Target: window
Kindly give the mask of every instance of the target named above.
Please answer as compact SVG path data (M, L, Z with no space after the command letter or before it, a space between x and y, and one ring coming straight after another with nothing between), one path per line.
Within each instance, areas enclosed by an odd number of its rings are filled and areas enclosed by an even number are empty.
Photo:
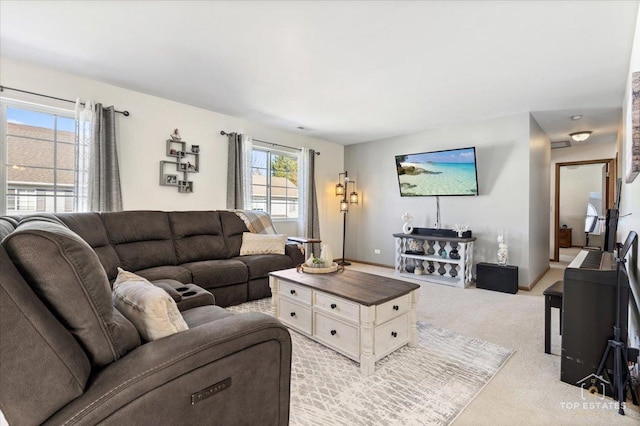
M267 211L274 219L298 219L298 156L288 152L272 150L254 145L252 152L252 210Z
M10 101L1 101L1 111L2 141L0 145L3 160L0 168L2 179L0 210L10 215L16 215L40 212L62 212L83 211L86 204L86 191L77 191L77 181L86 182L87 170L79 170L79 151L75 136L76 123L73 111L66 110Z

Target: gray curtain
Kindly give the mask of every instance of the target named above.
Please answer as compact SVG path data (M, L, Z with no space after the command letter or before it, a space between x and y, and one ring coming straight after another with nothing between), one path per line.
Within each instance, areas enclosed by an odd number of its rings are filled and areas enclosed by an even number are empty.
M316 152L312 148L303 153L306 157L304 162L307 169L304 173L308 173L307 178L304 183L305 187L304 192L305 198L303 202L305 206L303 208L305 231L306 238L315 238L320 239L320 232L318 208L316 192L315 175L315 162ZM312 252L319 257L321 250L320 244L312 244Z
M116 141L115 112L113 105L105 108L99 103L95 105L96 116L92 141L90 149L90 157L88 201L90 211L122 211L122 198Z
M250 208L247 201L250 190L250 164L246 163L251 160L248 157L251 146L251 141L249 137L244 137L240 134L234 132L228 135L228 160L227 183L227 209L236 209L241 210Z

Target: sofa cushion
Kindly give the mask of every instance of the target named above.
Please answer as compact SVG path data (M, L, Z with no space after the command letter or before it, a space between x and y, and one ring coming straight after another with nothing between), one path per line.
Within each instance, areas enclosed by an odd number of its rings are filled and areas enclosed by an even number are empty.
M218 287L222 287L233 284L245 283L249 278L249 273L246 265L238 260L212 260L189 263L180 265L190 270L193 278L192 282L197 285L206 289Z
M102 221L98 213L62 213L56 215L60 220L89 244L95 251L108 276L109 280L115 279L118 272L117 268L120 266L120 261L113 246L111 245Z
M192 283L192 278L191 271L183 266L159 266L157 267L134 271L135 273L151 281L167 279L178 281L182 283Z
M100 213L110 242L113 246L121 262L121 267L126 270L137 271L158 266L177 265L171 232L167 213L156 211L126 211L120 212Z
M242 256L235 258L247 265L249 272L249 280L260 278L267 277L270 272L283 269L291 268L294 266L290 257L284 255L270 254L265 254L263 255Z
M105 272L96 254L86 242L65 226L47 221L29 221L20 223L17 229L2 241L11 259L34 291L67 329L73 334L83 347L93 365L98 366L109 364L140 344L140 339L134 326L123 317L113 306L110 286Z
M143 339L147 341L156 340L189 328L183 319L172 297L164 290L154 285L144 278L119 268L119 272L113 286L113 300L116 307L128 320L132 322Z
M48 222L62 225L67 227L58 217L51 213L37 213L21 217L19 223L27 223L31 221L40 222Z
M226 244L229 254L230 259L231 258L239 256L242 243L242 234L249 231L243 221L233 211L219 211Z
M90 371L89 360L76 340L42 303L21 276L9 258L4 248L0 245L0 270L2 274L0 282L0 382L2 389L0 393L0 405L9 424L40 424L62 407L83 393Z
M220 259L225 259L229 257L222 230L219 212L215 211L189 211L187 212L170 212L168 215L174 240L176 255L178 264L203 260Z
M221 307L212 305L195 307L186 311L182 312L185 321L190 328L196 327L205 324L233 315L232 313Z
M287 236L283 234L258 234L247 232L243 233L242 244L240 251L240 256L263 254L276 254L285 255L285 247L287 240Z
M247 302L248 288L248 283L239 284L235 284L224 287L219 287L208 289L214 296L216 305L223 307L241 304Z
M8 235L14 231L18 224L14 219L7 217L0 217L0 241L1 241Z

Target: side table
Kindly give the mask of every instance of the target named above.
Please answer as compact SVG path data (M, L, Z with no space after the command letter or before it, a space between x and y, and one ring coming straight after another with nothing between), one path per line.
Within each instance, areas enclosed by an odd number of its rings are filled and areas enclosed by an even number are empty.
M558 231L559 243L559 247L562 248L570 248L572 245L572 228L559 228Z
M299 237L288 237L288 240L302 245L304 249L305 253L305 260L308 253L312 252L313 244L318 244L322 242L320 239L313 238ZM317 253L318 257L319 257L320 253Z

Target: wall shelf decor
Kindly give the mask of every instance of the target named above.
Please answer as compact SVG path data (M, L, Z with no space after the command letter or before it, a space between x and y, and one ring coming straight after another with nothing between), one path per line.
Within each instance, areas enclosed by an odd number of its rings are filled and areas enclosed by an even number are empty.
M194 182L189 179L189 174L199 172L200 145L191 145L190 150L187 150L187 142L182 140L166 139L166 155L174 160L161 160L159 166L159 184L162 186L174 186L178 188L178 192L183 193L192 193L194 190Z

